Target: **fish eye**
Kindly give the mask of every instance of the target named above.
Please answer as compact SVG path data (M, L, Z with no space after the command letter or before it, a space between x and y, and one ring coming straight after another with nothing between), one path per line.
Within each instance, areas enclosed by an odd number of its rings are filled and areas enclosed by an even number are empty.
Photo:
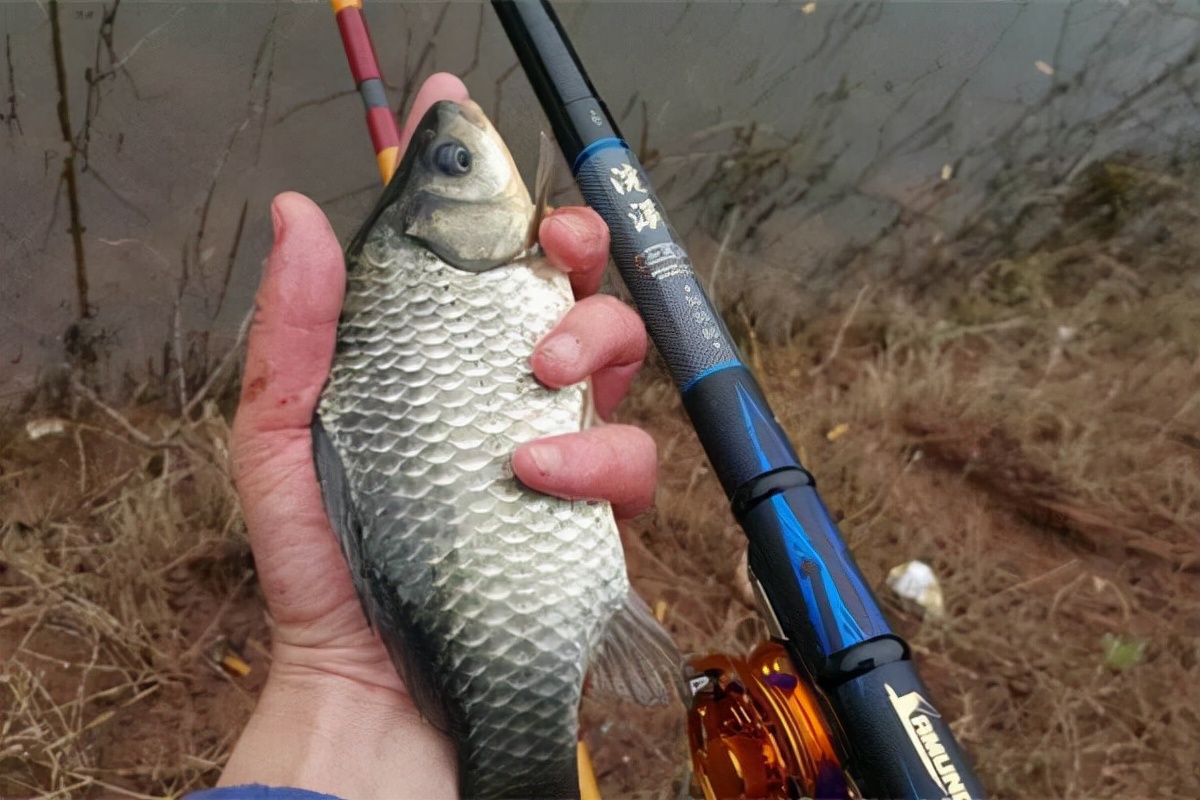
M469 172L472 164L471 152L459 143L451 142L439 146L434 153L434 162L438 169L448 175L462 175Z

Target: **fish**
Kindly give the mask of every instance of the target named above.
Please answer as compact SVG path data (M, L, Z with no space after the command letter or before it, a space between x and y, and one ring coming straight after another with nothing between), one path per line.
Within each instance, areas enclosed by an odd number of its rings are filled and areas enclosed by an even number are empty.
M425 113L395 174L346 252L347 283L333 363L312 423L314 458L325 505L367 618L378 633L423 718L447 734L457 749L459 792L465 798L578 798L579 709L584 690L649 705L680 703L683 659L668 634L631 589L612 508L605 502L564 500L532 491L512 475L511 454L524 441L581 430L591 407L585 383L552 391L535 380L529 361L535 345L574 303L568 278L549 264L533 242L544 203L534 203L504 142L476 103L442 101Z

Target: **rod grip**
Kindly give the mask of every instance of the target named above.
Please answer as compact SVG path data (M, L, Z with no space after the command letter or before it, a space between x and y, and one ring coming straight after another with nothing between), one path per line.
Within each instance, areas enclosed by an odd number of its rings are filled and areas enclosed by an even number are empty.
M819 682L831 668L831 661L837 654L873 640L895 639L874 595L816 491L811 475L804 470L790 469L769 474L743 487L734 500L735 512L749 539L748 557L750 570L755 574L786 638L789 651Z

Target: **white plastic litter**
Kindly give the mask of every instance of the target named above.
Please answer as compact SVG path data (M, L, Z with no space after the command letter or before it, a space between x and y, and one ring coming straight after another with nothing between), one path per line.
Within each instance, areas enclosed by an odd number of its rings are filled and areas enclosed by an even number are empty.
M931 567L922 561L914 560L895 567L888 574L887 585L900 597L913 602L920 607L928 618L937 619L945 616L945 608L941 587Z
M30 440L36 440L44 436L60 434L66 430L66 425L63 420L55 418L47 418L43 419L32 420L26 423L26 434Z

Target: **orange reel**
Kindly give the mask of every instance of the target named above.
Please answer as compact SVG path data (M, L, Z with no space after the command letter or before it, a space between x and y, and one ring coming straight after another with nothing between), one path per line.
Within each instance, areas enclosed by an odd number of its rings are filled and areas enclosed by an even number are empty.
M807 678L796 671L782 646L772 640L759 645L746 660L716 654L690 662L699 675L691 681L693 698L687 721L694 774L693 793L708 800L771 800L796 798L839 799L851 797L851 789L834 746L834 736L822 706Z

